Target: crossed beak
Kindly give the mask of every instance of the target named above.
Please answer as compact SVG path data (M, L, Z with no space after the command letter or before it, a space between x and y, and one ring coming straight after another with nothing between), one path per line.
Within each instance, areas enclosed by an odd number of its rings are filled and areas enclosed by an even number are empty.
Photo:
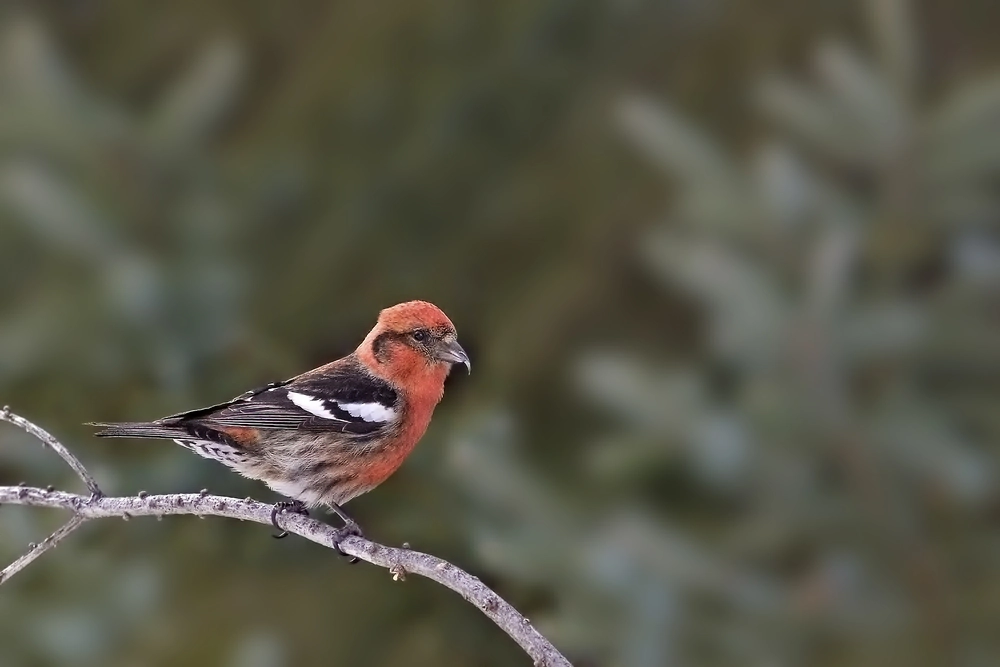
M471 373L471 363L467 353L455 339L450 341L442 341L438 349L438 359L455 364L456 363L461 363L465 365L469 373Z

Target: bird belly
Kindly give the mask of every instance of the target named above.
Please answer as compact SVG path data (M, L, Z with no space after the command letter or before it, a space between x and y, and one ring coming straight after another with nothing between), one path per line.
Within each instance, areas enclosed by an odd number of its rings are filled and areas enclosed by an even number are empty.
M287 497L299 500L309 506L344 504L352 499L373 489L377 485L368 483L353 475L337 475L332 473L320 474L269 475L260 477L272 490Z
M246 476L263 481L274 491L286 497L302 501L308 506L342 504L374 487L359 477L359 470L364 468L364 455L359 453L360 445L338 438L332 440L329 434L312 434L295 431L271 431L252 462L239 471Z
M301 501L311 507L316 506L327 501L324 498L321 490L309 485L309 482L297 479L284 477L263 478L263 480L273 491L286 497Z

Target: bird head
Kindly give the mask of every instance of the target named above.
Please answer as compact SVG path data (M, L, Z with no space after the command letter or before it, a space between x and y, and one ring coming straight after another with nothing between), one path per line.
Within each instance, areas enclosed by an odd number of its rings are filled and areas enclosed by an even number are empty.
M424 370L444 371L444 376L454 363L462 363L471 372L471 364L467 354L458 342L456 329L450 320L437 306L425 301L410 301L381 310L377 324L359 348L359 354L388 370L407 375Z

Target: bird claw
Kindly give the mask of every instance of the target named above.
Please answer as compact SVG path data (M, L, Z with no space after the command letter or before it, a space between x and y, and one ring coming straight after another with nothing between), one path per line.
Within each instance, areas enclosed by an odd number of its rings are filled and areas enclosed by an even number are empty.
M271 523L280 533L271 536L276 539L281 539L290 534L279 525L277 519L279 514L291 513L309 516L309 512L304 503L298 500L288 500L275 503L272 509L271 516Z
M330 508L340 518L344 525L337 529L335 538L333 544L333 548L342 556L350 558L349 564L354 564L358 562L358 558L350 555L341 550L340 543L344 538L352 536L363 537L364 536L357 522L349 515L337 503L331 503Z
M336 530L336 534L333 541L333 548L339 554L344 557L349 558L348 564L354 564L358 562L359 558L351 555L343 551L340 547L340 542L344 539L351 536L364 537L362 532L357 523L352 520Z
M349 559L349 564L356 564L360 559L344 552L340 547L340 542L344 539L351 536L364 537L358 523L345 512L339 505L333 504L331 508L343 522L344 525L336 529L332 546L337 553ZM271 522L274 527L279 530L279 534L272 535L276 540L286 537L289 533L278 524L278 515L292 513L309 516L309 512L304 503L298 500L287 500L274 503L271 514Z

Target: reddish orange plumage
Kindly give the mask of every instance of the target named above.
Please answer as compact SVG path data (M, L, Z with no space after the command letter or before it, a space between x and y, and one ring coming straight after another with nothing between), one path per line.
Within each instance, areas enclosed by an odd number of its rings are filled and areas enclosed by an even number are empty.
M388 361L376 358L375 350L379 337L389 334L425 329L429 331L456 332L451 320L436 306L426 301L409 301L381 311L376 325L356 350L357 357L368 369L380 374L395 385L406 388L416 395L430 397L443 391L443 383L450 369L450 365L428 363L427 357L398 339L389 340L387 353Z
M440 332L443 337L456 331L452 322L436 305L425 301L409 301L381 311L376 325L356 350L355 354L361 363L374 374L379 375L401 391L407 399L407 418L402 421L397 437L387 444L383 457L370 463L367 469L360 473L373 487L381 483L395 472L426 432L435 408L443 396L444 383L450 371L451 363L431 363L425 354L397 339L390 340L377 359L375 352L376 341L382 336L424 329Z

